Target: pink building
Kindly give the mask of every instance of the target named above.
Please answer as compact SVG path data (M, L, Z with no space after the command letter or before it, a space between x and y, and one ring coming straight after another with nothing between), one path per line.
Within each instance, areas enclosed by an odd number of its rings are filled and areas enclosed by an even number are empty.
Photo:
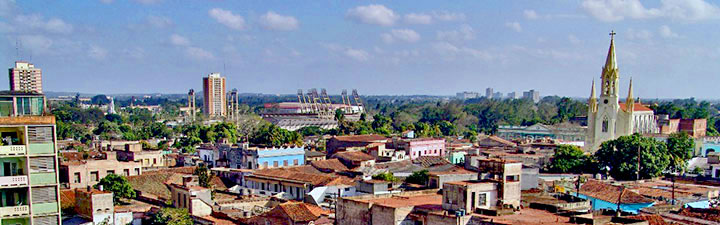
M398 141L398 149L405 150L410 159L415 159L421 156L444 156L446 153L445 143L446 143L445 139L439 138L420 138L416 139L402 139Z

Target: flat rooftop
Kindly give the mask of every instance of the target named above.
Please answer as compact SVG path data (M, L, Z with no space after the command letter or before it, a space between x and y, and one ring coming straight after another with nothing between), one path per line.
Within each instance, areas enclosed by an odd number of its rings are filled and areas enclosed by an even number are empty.
M403 207L415 206L430 205L442 205L442 195L438 194L421 194L423 195L401 196L396 195L389 197L372 198L364 199L354 199L361 202L376 204L383 206L396 208Z

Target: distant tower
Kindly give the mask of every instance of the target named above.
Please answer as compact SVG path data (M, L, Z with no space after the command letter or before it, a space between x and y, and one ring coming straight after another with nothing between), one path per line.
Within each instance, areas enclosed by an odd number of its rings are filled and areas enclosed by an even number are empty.
M196 120L195 119L196 110L195 105L195 94L194 89L190 89L188 93L188 118L192 121Z
M108 97L110 100L110 102L108 106L107 113L110 114L116 114L114 102L114 97Z
M204 103L203 107L205 115L212 117L223 117L227 115L227 107L226 84L226 78L221 76L220 73L212 73L203 78L203 97Z
M230 120L234 122L237 122L239 118L238 112L239 108L239 98L237 89L233 89L230 93L229 100L230 100L229 105L230 103L229 108Z
M42 71L40 68L36 68L33 64L23 61L15 61L15 68L9 68L9 82L11 91L30 92L42 93Z

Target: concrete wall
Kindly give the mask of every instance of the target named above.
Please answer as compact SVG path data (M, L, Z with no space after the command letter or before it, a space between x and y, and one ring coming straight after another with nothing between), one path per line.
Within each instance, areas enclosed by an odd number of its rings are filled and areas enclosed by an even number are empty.
M338 200L338 204L336 214L336 221L338 225L364 225L369 224L370 219L370 204L353 200L340 198Z
M521 190L527 190L535 188L538 188L539 170L538 168L523 168L521 178L522 176L521 183Z
M450 174L434 175L430 175L428 182L429 189L430 188L438 188L443 187L443 184L447 182L460 181L473 180L477 180L477 174L473 173L471 174Z

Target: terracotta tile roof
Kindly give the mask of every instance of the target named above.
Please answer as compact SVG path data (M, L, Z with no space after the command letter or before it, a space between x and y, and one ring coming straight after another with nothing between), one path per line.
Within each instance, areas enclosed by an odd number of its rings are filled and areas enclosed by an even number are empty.
M200 218L210 221L214 225L232 225L236 224L236 223L230 220L228 220L212 216L206 216Z
M324 210L317 206L305 203L297 202L286 202L288 203L283 203L277 206L263 216L269 217L282 218L286 218L296 223L299 222L307 222L316 220L325 215L329 215L331 212Z
M70 208L74 208L76 204L75 195L75 190L69 189L67 190L61 190L60 192L61 208L63 209Z
M474 172L463 168L458 166L455 167L448 170L443 171L439 171L429 172L429 175L441 175L460 174L475 174L478 172Z
M489 136L479 141L480 144L482 142L488 140L496 142L509 146L513 146L513 147L517 146L517 144L511 141L506 140L497 136Z
M280 179L299 182L304 183L309 183L313 185L317 186L330 181L332 177L328 175L316 173L311 173L299 172L281 168L276 169L267 169L257 170L247 177L267 178L271 178Z
M314 161L310 162L310 164L318 170L335 172L340 171L345 171L349 169L337 159L335 159L337 158L333 159Z
M635 219L644 220L648 222L648 225L669 225L662 217L662 216L655 214L646 214L642 215L637 215L627 216L627 218Z
M339 141L350 142L372 142L387 141L388 139L387 137L380 135L374 134L371 134L367 135L358 135L340 136L336 136L332 138Z
M417 158L412 160L414 164L419 164L424 167L428 167L438 165L442 165L449 164L448 160L441 156L421 156Z
M380 198L360 199L357 200L361 202L366 202L388 207L396 208L412 206L429 205L441 205L442 203L443 196L438 194L422 194L424 195L402 196L393 196Z
M363 152L357 151L347 151L343 152L339 152L333 155L333 158L337 158L353 162L359 162L372 160L376 159L374 157Z
M588 180L587 183L583 184L580 189L581 194L605 201L617 204L618 202L618 197L621 196L620 203L632 204L641 203L650 203L654 201L632 191L628 188L624 188L620 186L611 185L600 181L594 180Z
M634 103L634 111L653 111L653 110L646 106L641 104L642 103ZM624 103L619 103L620 109L624 110L622 111L626 110L626 104Z
M308 157L322 157L326 156L326 153L325 152L315 151L305 151L305 156Z

